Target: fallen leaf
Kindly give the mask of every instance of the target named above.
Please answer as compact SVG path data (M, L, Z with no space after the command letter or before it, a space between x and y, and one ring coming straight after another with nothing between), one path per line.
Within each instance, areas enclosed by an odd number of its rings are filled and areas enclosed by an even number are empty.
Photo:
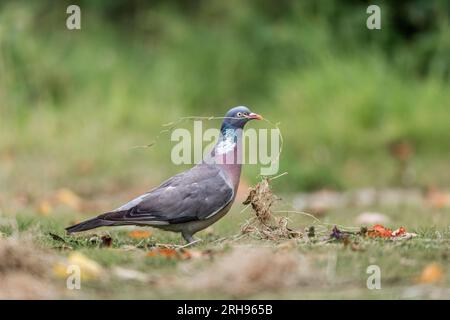
M145 255L148 257L157 257L159 256L164 257L170 259L174 258L178 258L180 257L178 253L175 249L169 248L157 248L150 251Z
M103 268L96 262L88 258L79 252L72 252L69 256L65 261L56 263L53 268L54 274L62 278L67 278L71 273L70 266L75 266L79 267L80 271L80 275L81 279L86 281L98 279L103 271Z
M431 263L424 268L419 279L420 284L421 283L436 283L442 281L444 277L444 273L443 269L439 264L435 263Z
M370 237L374 237L389 238L394 241L405 240L407 240L417 236L417 234L413 233L408 233L404 227L399 228L394 231L381 225L375 225L368 229L367 234Z
M162 248L157 251L159 251L159 255L163 256L167 258L175 258L179 255L178 254L176 250L171 248Z
M37 211L40 215L44 216L48 216L52 211L53 210L52 206L49 201L45 200L42 200L37 207Z
M139 239L145 239L151 237L152 233L149 231L139 230L136 230L129 232L128 235L130 238Z
M102 246L107 247L111 247L112 245L112 241L113 241L111 237L112 236L106 235L105 235L101 237L102 245Z
M78 210L81 208L81 199L79 196L69 189L65 188L64 188L57 191L54 198L56 203L65 205L71 208L71 209Z
M375 225L370 228L367 233L369 237L375 237L390 238L392 235L392 230L389 229L384 227L384 226L378 224L376 225Z

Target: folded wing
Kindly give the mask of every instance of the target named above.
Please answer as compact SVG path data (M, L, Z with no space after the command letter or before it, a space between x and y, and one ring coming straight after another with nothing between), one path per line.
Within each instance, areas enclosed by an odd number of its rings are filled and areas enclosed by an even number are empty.
M206 219L218 212L232 201L234 197L234 191L225 173L217 166L205 164L200 164L185 172L176 175L163 183L158 187L113 211L99 216L98 218L109 221L134 223L139 224L173 224Z

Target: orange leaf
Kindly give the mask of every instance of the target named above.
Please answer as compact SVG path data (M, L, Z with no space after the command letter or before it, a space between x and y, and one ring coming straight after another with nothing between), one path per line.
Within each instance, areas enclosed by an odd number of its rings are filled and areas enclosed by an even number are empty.
M130 238L139 239L144 239L148 238L153 234L150 231L136 230L129 232L128 235Z
M384 227L384 226L378 224L376 225L375 225L368 230L368 236L371 237L379 237L388 238L392 236L392 230L389 229Z
M169 259L174 258L179 258L178 253L175 249L169 248L157 248L150 251L145 255L148 257L154 257L161 256Z
M169 258L173 258L178 256L178 254L176 250L175 249L167 248L162 248L160 249L159 250L159 254L165 257Z
M421 283L436 283L441 281L444 277L444 272L441 266L435 263L431 263L424 268L419 279L420 284Z

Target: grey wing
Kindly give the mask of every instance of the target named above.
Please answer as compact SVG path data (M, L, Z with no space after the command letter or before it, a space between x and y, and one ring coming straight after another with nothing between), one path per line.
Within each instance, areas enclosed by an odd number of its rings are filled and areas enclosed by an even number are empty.
M218 212L230 203L234 198L234 191L226 176L219 167L210 165L202 164L169 179L158 187L143 195L131 201L125 205L111 212L98 216L102 219L112 221L121 221L125 222L164 224L173 224L206 219Z

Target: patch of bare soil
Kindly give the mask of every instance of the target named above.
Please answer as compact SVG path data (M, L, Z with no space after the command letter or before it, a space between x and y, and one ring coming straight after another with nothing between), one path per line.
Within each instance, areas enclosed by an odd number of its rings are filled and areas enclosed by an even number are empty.
M301 255L295 252L289 252L284 250L276 252L272 248L262 247L257 248L243 247L236 247L230 253L223 256L216 260L207 267L185 282L190 290L212 290L221 292L240 297L262 292L275 292L281 290L309 284L316 284L319 280L317 273L313 273L307 259Z

